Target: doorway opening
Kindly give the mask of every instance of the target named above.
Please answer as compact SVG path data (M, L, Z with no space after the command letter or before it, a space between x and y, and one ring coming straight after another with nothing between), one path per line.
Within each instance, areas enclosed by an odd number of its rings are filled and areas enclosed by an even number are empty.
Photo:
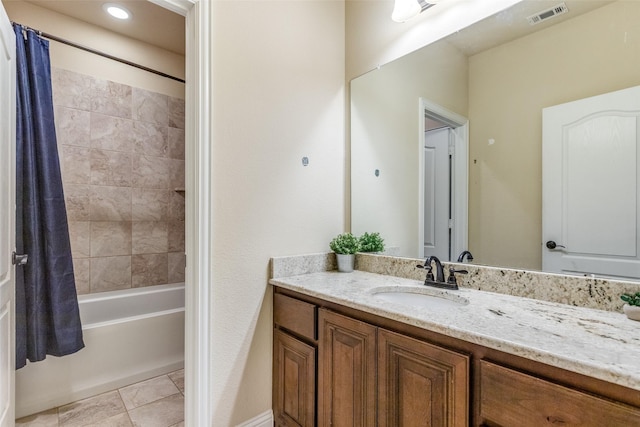
M103 292L127 292L137 287L153 288L184 282L185 224L185 159L185 87L182 78L165 82L167 77L184 68L184 54L128 36L128 40L114 36L107 38L114 43L92 43L95 50L81 49L68 28L103 34L103 27L81 19L65 9L55 10L28 4L22 10L15 5L10 9L22 24L44 29L39 35L51 41L58 136L66 195L73 203L66 203L70 225L78 294L99 294ZM142 361L139 369L126 359L122 364L130 375L113 374L108 377L132 381L174 370L184 363L184 318L175 320L175 334L162 333L173 349L171 357L157 363L148 357L131 357ZM27 413L41 406L57 405L56 399L75 399L84 397L61 393L59 384L50 390L41 386L46 398L28 400L23 397L30 373L44 369L45 361L17 373L18 385L16 415ZM101 53L115 50L116 45L126 58L134 49L149 51L156 68L168 72L148 74L150 70ZM98 378L91 383L85 375L83 394L100 393L104 387L117 387ZM184 33L185 17L169 12L172 22L162 28L174 26L178 32ZM141 9L137 14L140 28L159 12ZM81 387L69 386L72 380L68 376L63 384L76 393ZM146 44L129 50L129 40ZM138 6L160 7L150 2L141 2ZM78 366L77 360L63 359L68 364ZM46 372L55 375L64 369L53 369ZM78 191L84 192L81 199L74 198ZM134 355L126 352L119 351L125 358ZM85 40L93 42L94 38L86 36ZM101 226L107 233L99 233ZM43 32L51 31L56 37Z
M419 154L419 212L418 245L420 258L435 255L442 261L454 261L457 254L468 248L468 120L464 117L452 112L429 100L420 97L419 104Z

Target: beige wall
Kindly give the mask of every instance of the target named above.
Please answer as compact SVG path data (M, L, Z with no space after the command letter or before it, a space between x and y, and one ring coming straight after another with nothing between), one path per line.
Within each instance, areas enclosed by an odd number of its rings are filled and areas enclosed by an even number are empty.
M351 204L352 232L359 235L365 232L381 232L387 246L399 248L398 256L416 257L419 249L418 216L419 206L419 163L424 151L420 149L419 118L419 101L421 97L466 117L467 113L467 58L454 47L443 42L428 48L427 54L405 56L401 62L393 62L356 79L351 82L351 155L359 160L351 165ZM377 178L374 173L377 168L381 175Z
M340 1L232 1L214 2L211 15L213 34L213 148L216 161L212 166L215 200L213 272L213 342L214 426L235 425L271 408L272 335L271 292L267 285L269 257L274 256L327 251L330 239L343 230L344 194L344 3ZM309 157L309 166L302 167L302 156Z
M541 221L541 156L542 108L640 84L640 35L637 24L640 13L640 2L620 1L564 23L473 56L469 61L470 177L469 237L470 248L479 263L540 269L542 236ZM495 139L493 146L488 144L489 139Z
M10 19L16 22L80 44L148 67L184 79L185 73L185 60L184 56L123 36L64 15L59 14L23 1L2 0L4 6ZM87 52L54 41L50 41L51 66L73 71L175 97L184 98L184 84Z

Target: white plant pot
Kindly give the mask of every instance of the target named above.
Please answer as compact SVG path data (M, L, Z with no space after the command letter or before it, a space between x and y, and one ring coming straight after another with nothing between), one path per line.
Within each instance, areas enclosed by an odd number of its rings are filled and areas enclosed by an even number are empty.
M633 306L626 304L623 306L623 310L627 317L632 320L640 321L640 306Z
M338 270L340 272L353 272L355 263L355 254L336 254Z

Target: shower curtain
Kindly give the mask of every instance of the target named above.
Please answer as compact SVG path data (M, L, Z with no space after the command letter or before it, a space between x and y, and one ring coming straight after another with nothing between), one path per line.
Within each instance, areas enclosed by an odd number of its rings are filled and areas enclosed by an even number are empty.
M32 362L43 360L47 355L62 356L73 353L84 347L78 307L66 213L55 133L48 41L42 39L33 31L14 23L16 38L17 89L16 169L16 252L29 255L27 265L16 267L16 368L24 367L27 359Z

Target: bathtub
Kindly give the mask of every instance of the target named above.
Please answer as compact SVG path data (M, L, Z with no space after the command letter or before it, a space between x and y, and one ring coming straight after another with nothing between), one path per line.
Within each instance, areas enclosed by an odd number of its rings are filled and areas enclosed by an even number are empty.
M48 356L43 362L31 363L16 372L16 418L18 418L118 388L184 367L184 283L131 289L78 296L85 348L72 355L61 357Z

